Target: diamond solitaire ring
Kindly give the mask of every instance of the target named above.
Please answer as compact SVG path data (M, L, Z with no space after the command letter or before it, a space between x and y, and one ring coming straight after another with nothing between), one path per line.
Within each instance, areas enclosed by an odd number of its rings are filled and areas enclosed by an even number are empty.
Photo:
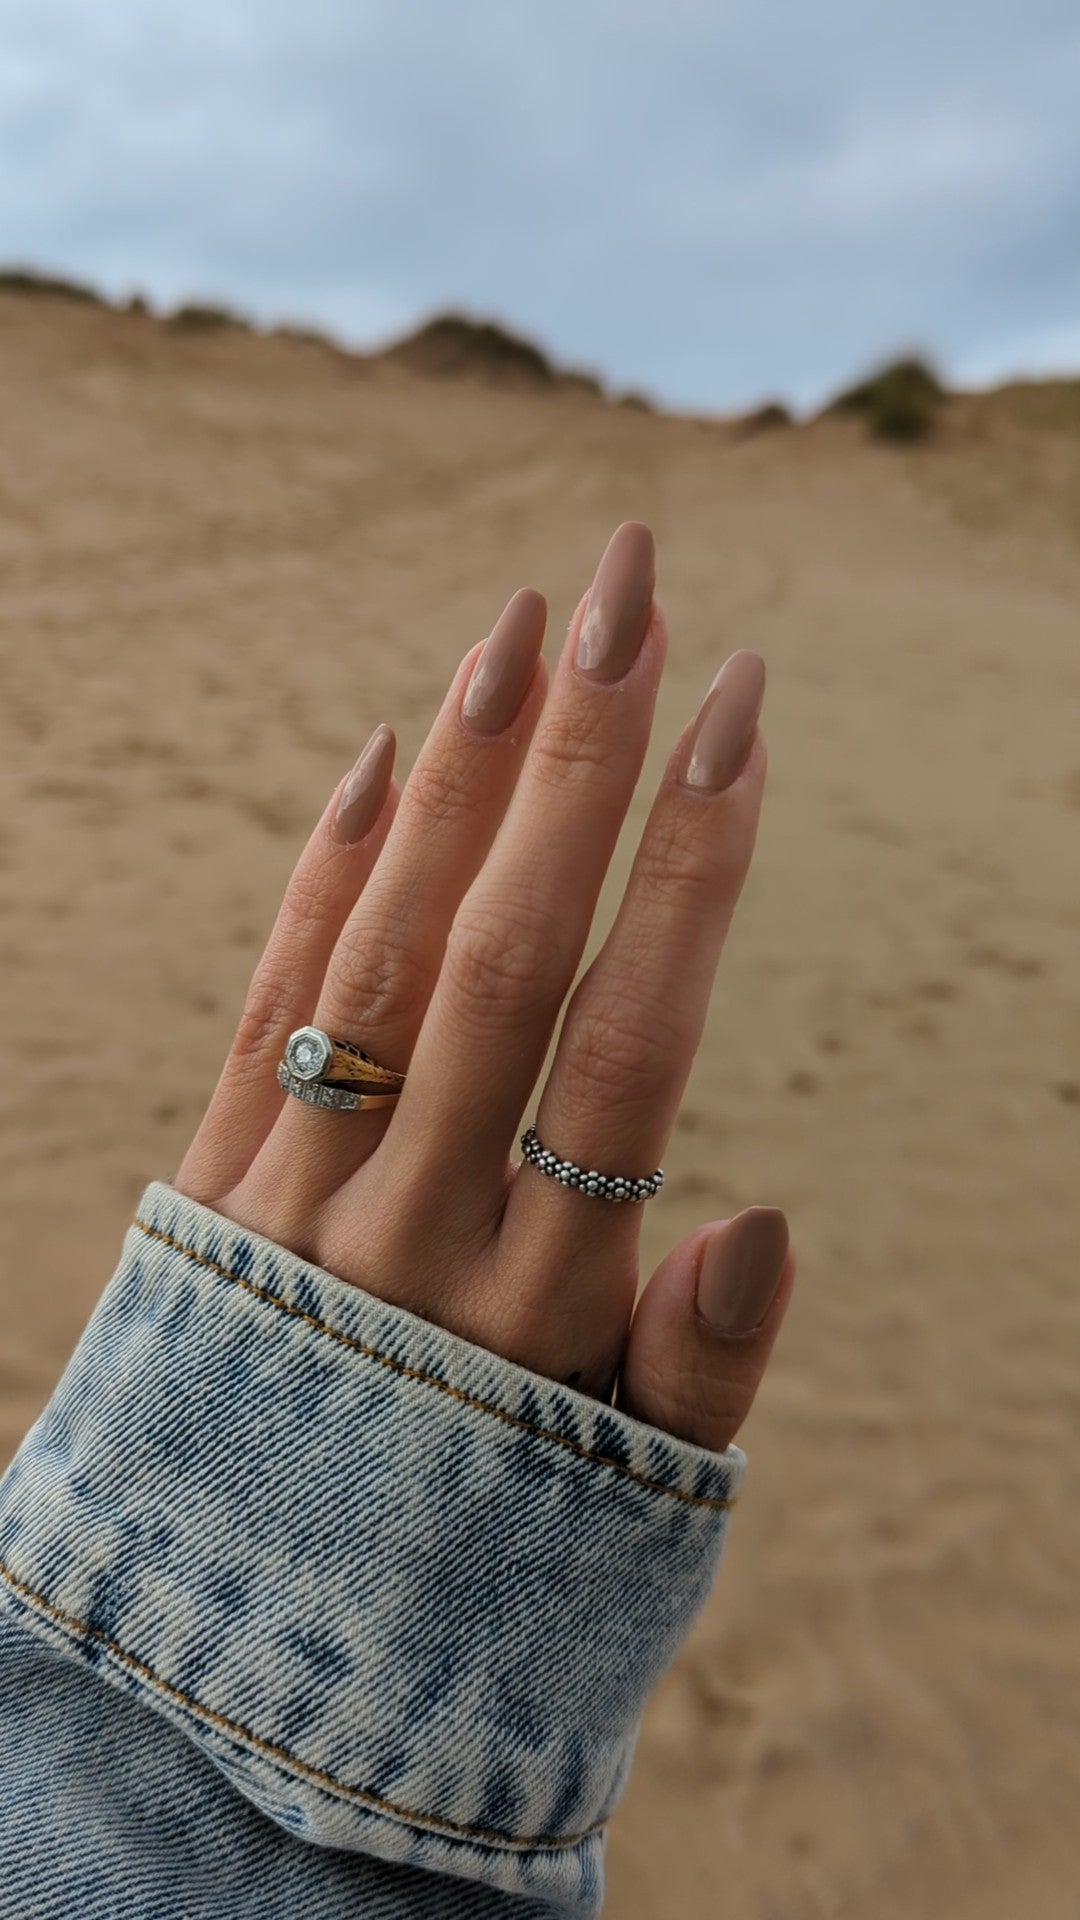
M397 1101L406 1075L378 1064L362 1049L350 1042L335 1040L319 1028L308 1026L293 1031L286 1045L284 1056L276 1073L282 1089L310 1104L337 1109L354 1109L390 1105Z

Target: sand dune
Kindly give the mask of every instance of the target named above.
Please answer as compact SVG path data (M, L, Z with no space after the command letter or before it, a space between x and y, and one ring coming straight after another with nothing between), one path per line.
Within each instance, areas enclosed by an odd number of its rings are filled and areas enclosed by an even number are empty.
M547 591L558 632L616 521L641 515L656 527L673 646L648 771L597 926L605 926L662 756L727 650L748 643L767 655L771 787L760 843L700 1058L645 1228L646 1271L686 1228L755 1200L785 1205L802 1255L798 1301L746 1440L752 1472L715 1600L649 1715L628 1802L611 1835L609 1912L618 1920L812 1920L827 1917L1075 1920L1080 1687L1080 1345L1075 1191L1080 1140L1080 430L1037 392L954 403L936 444L905 453L873 446L847 421L737 441L725 428L606 406L584 392L507 393L341 357L303 341L171 333L147 317L0 298L0 728L0 935L7 1059L2 1092L0 1434L6 1453L45 1398L114 1260L129 1208L147 1178L174 1170L212 1084L253 962L301 835L377 720L395 724L407 767L451 670L518 583Z

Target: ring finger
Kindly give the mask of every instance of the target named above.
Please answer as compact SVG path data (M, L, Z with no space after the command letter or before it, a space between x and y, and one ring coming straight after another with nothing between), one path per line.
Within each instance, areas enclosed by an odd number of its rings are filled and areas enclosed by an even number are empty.
M655 799L612 930L569 1003L535 1123L541 1144L583 1168L633 1177L649 1175L662 1157L699 1042L720 954L753 853L767 760L757 724L764 692L764 664L756 654L742 651L732 656L713 683L694 722L677 744ZM571 1355L615 1349L636 1288L640 1207L589 1198L523 1162L514 1181L503 1223L500 1245L517 1284L529 1295L530 1275L560 1274L559 1337Z

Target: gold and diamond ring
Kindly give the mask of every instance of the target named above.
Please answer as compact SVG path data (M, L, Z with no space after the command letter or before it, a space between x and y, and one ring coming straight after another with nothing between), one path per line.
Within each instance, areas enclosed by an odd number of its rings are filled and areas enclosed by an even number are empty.
M364 1050L350 1042L336 1040L317 1027L306 1026L292 1032L276 1074L282 1089L310 1104L339 1109L371 1108L395 1103L405 1081L405 1074L379 1065Z

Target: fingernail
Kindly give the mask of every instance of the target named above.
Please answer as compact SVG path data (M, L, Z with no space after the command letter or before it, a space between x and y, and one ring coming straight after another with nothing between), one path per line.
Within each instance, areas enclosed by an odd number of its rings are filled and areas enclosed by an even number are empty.
M474 731L491 736L507 728L518 712L530 685L543 640L547 608L543 596L529 587L515 592L491 633L474 666L460 709L462 718Z
M766 675L764 661L754 652L741 651L732 655L716 676L704 700L686 745L678 777L683 785L698 790L718 792L731 785L746 762L763 701Z
M377 727L359 757L344 787L332 826L333 837L342 844L351 845L362 839L373 828L385 801L393 766L396 744L394 731L384 723Z
M625 522L615 531L604 553L591 586L577 644L576 663L580 671L601 682L615 682L629 670L637 656L648 628L655 583L655 545L651 531L641 523Z
M790 1234L784 1213L776 1208L756 1207L745 1210L718 1230L707 1243L698 1278L697 1303L700 1314L716 1331L726 1334L746 1334L759 1327L775 1295L787 1254Z

